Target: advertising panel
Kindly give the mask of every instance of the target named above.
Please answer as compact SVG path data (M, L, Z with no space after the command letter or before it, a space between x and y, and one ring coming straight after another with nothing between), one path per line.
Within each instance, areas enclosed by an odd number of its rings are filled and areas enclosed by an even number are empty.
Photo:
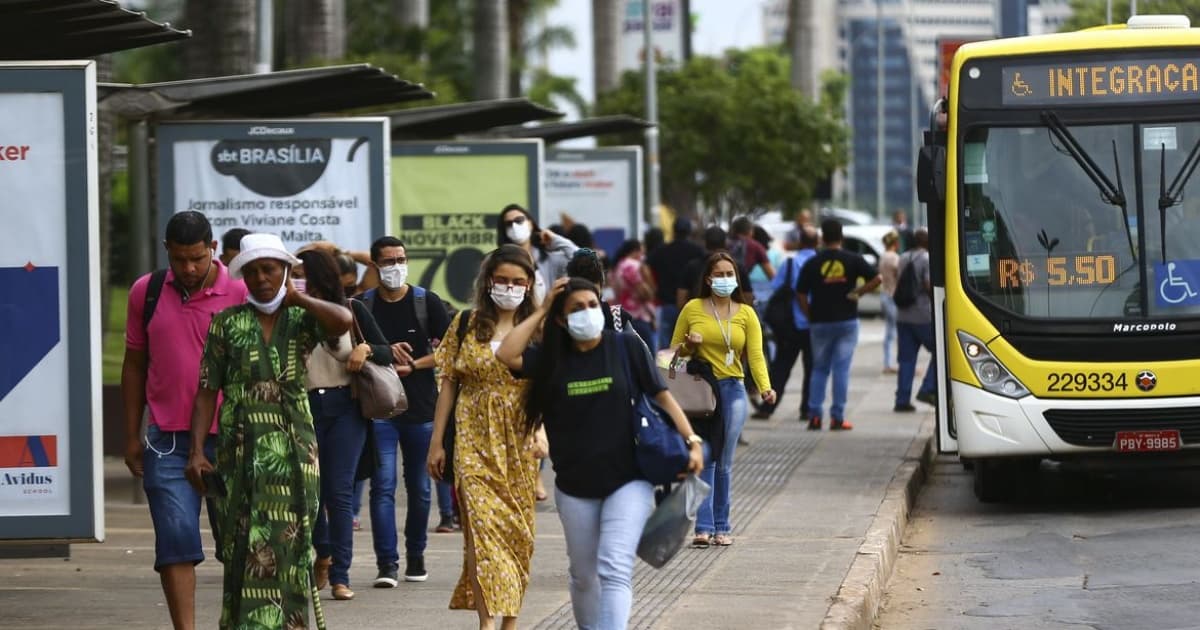
M103 539L103 479L100 454L100 382L99 261L94 64L88 62L0 63L0 197L0 214L6 221L0 233L0 540L98 541Z
M363 250L385 228L387 215L386 160L390 138L385 118L228 121L162 124L157 127L159 177L158 211L160 227L177 211L198 210L210 218L218 241L225 231L235 228L278 234L290 251L314 241L330 241L346 249ZM160 266L166 263L159 247Z
M642 187L642 153L640 147L607 147L603 149L570 150L554 149L547 151L545 174L545 198L542 205L546 223L558 223L564 213L576 223L585 225L590 229L598 246L612 256L625 239L640 238L643 202Z
M682 0L650 0L651 4L652 40L658 62L667 66L679 66L685 61L685 36L690 25L688 16L684 14ZM644 0L625 0L625 12L622 25L622 34L620 46L620 71L639 70L644 64Z
M499 211L514 202L528 209L540 223L543 150L541 140L432 142L395 143L392 147L392 204L394 219L390 232L406 244L410 282L429 288L457 308L467 307L472 299L473 283L485 254L496 247Z

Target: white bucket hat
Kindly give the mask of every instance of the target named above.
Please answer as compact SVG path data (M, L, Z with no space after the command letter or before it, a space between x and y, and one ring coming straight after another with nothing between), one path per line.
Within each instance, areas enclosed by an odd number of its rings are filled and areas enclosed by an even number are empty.
M269 258L279 260L291 266L301 265L302 261L287 251L278 235L266 233L252 233L244 236L240 243L241 250L230 263L229 268L230 275L235 279L242 278L242 269L246 264L258 259Z

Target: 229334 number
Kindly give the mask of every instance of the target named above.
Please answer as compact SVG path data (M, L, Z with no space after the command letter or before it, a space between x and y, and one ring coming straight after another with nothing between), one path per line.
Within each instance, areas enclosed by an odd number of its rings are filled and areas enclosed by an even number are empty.
M1090 392L1122 390L1127 390L1127 376L1123 373L1116 374L1109 372L1060 372L1058 373L1050 373L1047 377L1048 384L1047 391L1054 392Z

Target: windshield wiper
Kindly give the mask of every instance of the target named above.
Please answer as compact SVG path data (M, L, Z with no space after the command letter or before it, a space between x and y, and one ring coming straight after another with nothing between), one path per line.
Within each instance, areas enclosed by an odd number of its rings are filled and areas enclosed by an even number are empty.
M1165 160L1166 143L1161 144L1160 163L1160 193L1158 201L1158 206L1160 214L1160 242L1162 261L1166 265L1166 246L1165 233L1166 213L1167 209L1181 203L1183 196L1183 191L1188 181L1200 163L1200 139L1195 144L1174 178L1170 187L1166 187Z
M1136 261L1138 255L1133 242L1132 233L1130 229L1126 195L1123 188L1116 141L1112 140L1114 166L1116 173L1116 183L1114 184L1071 133L1053 111L1043 111L1041 117L1055 137L1099 190L1101 197L1105 203L1120 208L1131 254Z

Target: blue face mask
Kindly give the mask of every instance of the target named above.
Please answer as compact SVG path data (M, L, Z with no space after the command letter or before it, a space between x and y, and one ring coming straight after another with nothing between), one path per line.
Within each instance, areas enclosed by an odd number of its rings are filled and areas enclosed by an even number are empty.
M738 279L735 277L717 277L712 279L712 290L714 294L720 297L728 297L738 288Z

